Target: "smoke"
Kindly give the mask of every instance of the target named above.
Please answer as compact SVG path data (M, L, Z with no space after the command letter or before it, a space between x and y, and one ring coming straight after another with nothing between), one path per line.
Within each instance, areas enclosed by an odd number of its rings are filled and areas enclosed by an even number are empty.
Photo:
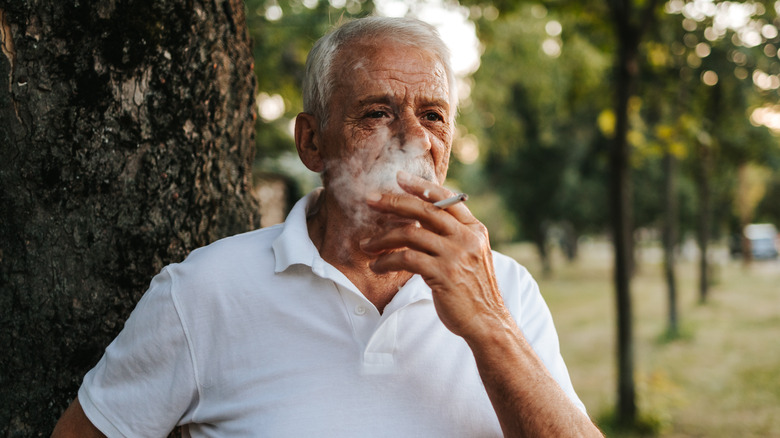
M381 215L367 207L365 200L367 193L384 193L390 192L404 193L397 183L397 173L402 170L430 181L436 181L436 176L431 156L427 153L427 149L418 139L403 142L397 137L392 136L388 128L382 127L375 137L354 150L351 155L326 162L324 169L324 176L327 181L327 187L345 213L352 218L355 226L362 227L377 225Z

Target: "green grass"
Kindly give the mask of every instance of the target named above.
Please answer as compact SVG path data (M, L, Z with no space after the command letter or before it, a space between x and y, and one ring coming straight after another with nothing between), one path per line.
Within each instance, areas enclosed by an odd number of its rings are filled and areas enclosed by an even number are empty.
M679 337L669 337L667 331L667 293L656 247L643 250L632 284L637 398L642 423L658 437L780 437L780 262L754 262L749 268L721 256L714 268L715 276L706 305L699 302L695 260L681 260L677 267L680 332ZM518 244L499 248L526 266L537 279L554 316L566 361L576 389L591 415L610 437L634 437L643 434L614 431L609 425L616 398L615 313L611 250L607 243L595 242L582 246L578 261L568 264L555 254L552 274L545 279L532 245Z

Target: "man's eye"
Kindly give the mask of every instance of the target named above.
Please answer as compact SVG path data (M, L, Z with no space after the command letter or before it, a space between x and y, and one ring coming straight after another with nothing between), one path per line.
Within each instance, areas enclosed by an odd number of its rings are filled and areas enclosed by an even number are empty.
M424 118L428 121L436 121L434 122L442 121L444 120L442 116L439 114L435 112L429 112L424 115Z
M374 119L382 118L387 116L387 113L383 111L371 111L366 114L367 119L368 118L376 118Z

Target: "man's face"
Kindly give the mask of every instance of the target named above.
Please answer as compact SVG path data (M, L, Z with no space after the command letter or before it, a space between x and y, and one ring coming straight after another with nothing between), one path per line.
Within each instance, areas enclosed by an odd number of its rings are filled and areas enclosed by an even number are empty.
M359 201L361 196L371 191L399 190L395 180L396 171L403 170L442 184L447 172L454 128L447 75L443 66L434 56L419 49L391 44L370 45L357 42L349 45L340 52L333 66L336 80L329 106L328 122L318 139L324 163L323 182L343 204Z

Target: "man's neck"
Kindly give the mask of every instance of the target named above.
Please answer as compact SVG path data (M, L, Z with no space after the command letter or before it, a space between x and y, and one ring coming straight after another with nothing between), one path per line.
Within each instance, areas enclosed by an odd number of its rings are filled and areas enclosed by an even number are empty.
M379 275L373 272L368 264L374 259L360 249L359 242L363 239L371 236L376 232L377 226L367 226L347 215L327 191L322 191L316 205L312 209L313 213L307 217L307 228L311 239L323 259L341 271L381 313L403 284L411 278L412 274L404 271Z

